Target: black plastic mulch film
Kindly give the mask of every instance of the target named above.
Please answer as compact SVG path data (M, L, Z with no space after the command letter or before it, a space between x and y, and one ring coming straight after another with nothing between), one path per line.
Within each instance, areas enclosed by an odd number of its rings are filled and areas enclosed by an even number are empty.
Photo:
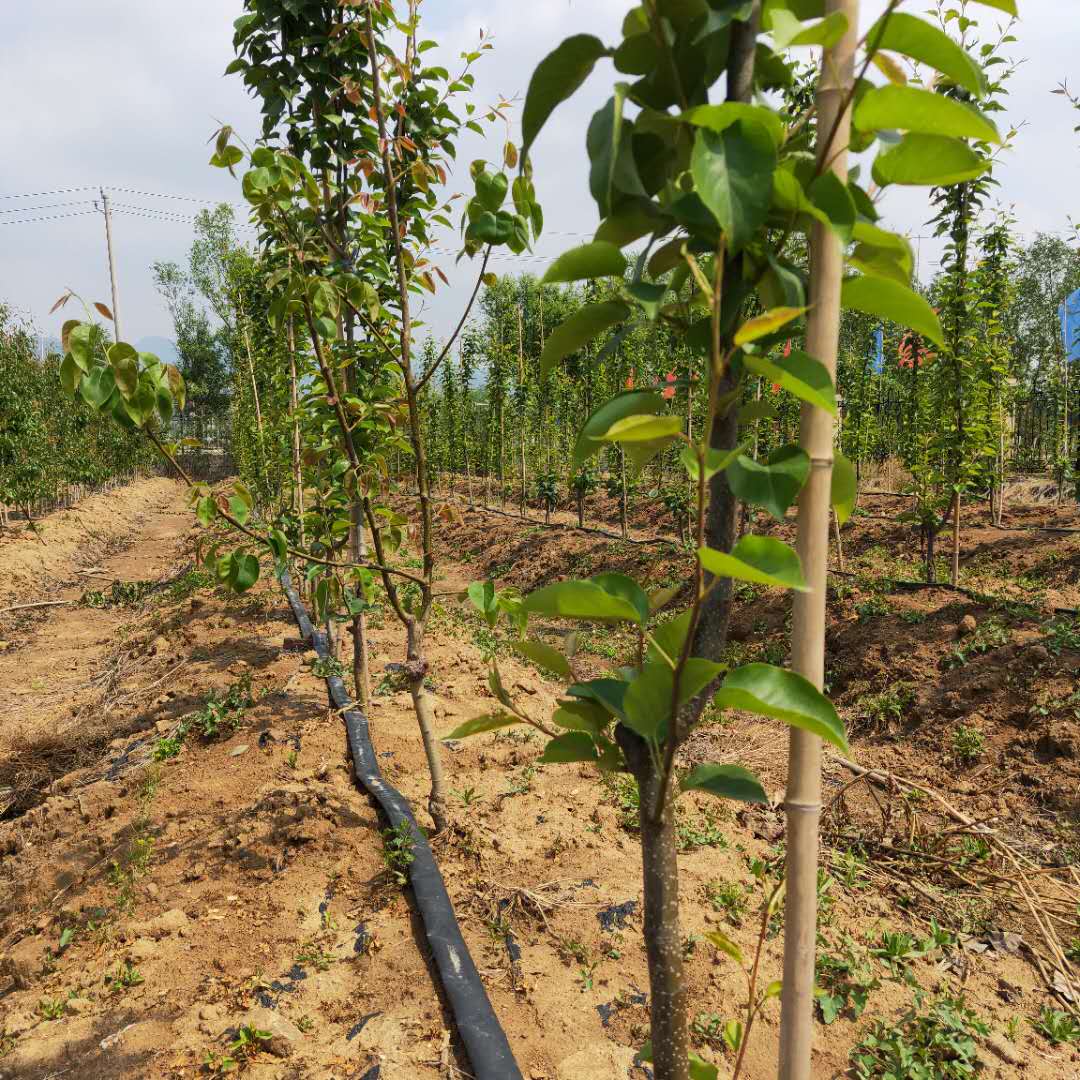
M325 679L334 707L342 711L357 781L380 805L393 828L407 821L413 835L413 860L409 868L410 881L432 955L461 1039L477 1080L522 1080L521 1073L461 933L447 890L424 834L420 831L408 801L383 778L370 738L367 718L353 707L341 678L334 676ZM279 577L302 636L323 659L329 656L325 634L313 625L286 571Z

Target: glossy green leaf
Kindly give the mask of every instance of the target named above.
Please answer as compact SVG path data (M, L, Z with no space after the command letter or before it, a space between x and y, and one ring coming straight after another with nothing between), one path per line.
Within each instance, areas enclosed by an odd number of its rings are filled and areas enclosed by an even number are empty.
M726 470L739 454L745 453L750 444L745 443L729 451L716 450L711 448L706 451L705 462L705 478L708 482L717 473ZM699 463L697 455L690 446L685 444L680 454L680 459L687 470L690 479L697 481L699 469Z
M682 417L675 415L658 416L644 415L626 417L617 421L599 438L603 441L620 443L651 442L674 439L682 431L686 423Z
M740 965L744 963L742 951L737 944L720 931L713 930L704 934L705 939Z
M531 78L522 115L522 157L526 155L553 110L575 92L590 74L597 60L611 53L599 39L592 35L580 34L567 38L538 64Z
M874 162L872 170L873 179L882 187L891 184L914 186L948 186L976 178L988 169L988 161L962 140L945 136L910 133L906 135L897 143L881 151Z
M843 724L831 702L806 679L797 673L768 664L752 663L732 670L725 678L715 700L720 707L736 709L774 718L814 734L835 746L844 754L848 754L848 744Z
M744 355L743 362L747 370L777 384L800 399L835 415L837 409L834 385L828 371L818 360L801 350L792 350L790 354L772 359L750 354Z
M68 336L68 351L77 366L86 374L90 371L93 360L93 324L80 322L70 329Z
M683 647L689 627L691 611L688 609L674 618L661 623L652 630L651 635L659 649L650 641L647 655L650 660L663 660L671 666L677 661Z
M552 717L553 723L560 727L571 730L580 730L598 735L612 722L613 716L607 709L589 700L569 698L560 702Z
M776 8L772 13L771 28L774 42L779 49L801 46L823 46L828 48L840 41L847 29L847 17L842 12L834 12L823 18L814 22L802 22L791 12L782 8Z
M703 764L695 767L680 781L680 790L700 790L721 798L733 799L742 802L767 804L769 800L759 779L748 770L738 765Z
M605 572L592 576L589 580L598 585L611 595L621 597L634 607L642 623L648 620L652 610L647 594L638 583L628 576L617 572Z
M596 703L616 718L624 719L623 702L629 685L621 679L602 677L582 683L576 683L568 687L566 692L572 698L577 698Z
M113 371L110 367L100 366L93 369L89 375L82 379L80 387L80 393L84 400L95 409L100 410L106 405L116 389L116 384Z
M857 498L857 474L854 466L848 458L838 451L834 451L834 457L831 478L831 491L830 500L840 525L844 524L851 516L854 510Z
M713 215L725 237L729 254L741 250L765 222L771 202L773 180L777 159L775 146L767 129L760 123L739 119L719 133L702 127L697 131L690 166L698 196Z
M647 662L629 685L623 700L624 724L643 738L660 739L664 737L672 712L675 672L666 662ZM693 657L687 660L680 677L678 707L695 697L723 671L723 667L708 660Z
M718 1080L719 1074L718 1068L691 1051L688 1057L688 1066L689 1080Z
M234 552L232 558L232 568L228 581L229 586L237 593L243 593L252 587L258 580L260 569L259 559L254 555L246 552Z
M540 361L542 375L546 374L561 360L582 348L604 331L628 318L631 312L629 307L621 301L612 300L581 307L561 323L546 339Z
M967 103L930 91L911 86L886 85L870 90L859 99L853 114L853 124L861 131L899 130L914 133L970 139L986 142L1001 142L996 126L975 108Z
M522 603L522 610L527 613L574 619L601 621L627 621L637 623L641 621L639 611L625 598L611 594L591 580L567 580L546 586L528 595Z
M573 468L580 469L591 456L604 448L606 444L602 437L614 423L627 416L648 413L654 415L660 412L665 405L660 395L652 391L639 390L620 394L606 402L594 411L581 429L574 449Z
M861 275L844 279L841 292L841 304L844 308L857 310L886 319L913 330L939 345L943 344L942 328L937 315L927 301L917 293L893 279Z
M683 112L678 119L684 122L716 132L722 132L739 120L747 120L761 125L768 131L776 148L782 144L785 134L785 124L777 113L768 107L738 102L726 102L721 104L700 105Z
M980 98L985 91L985 78L977 62L945 32L933 24L915 16L894 10L888 18L878 19L867 35L867 47L900 53L916 61L929 65Z
M796 551L780 540L771 537L749 534L739 540L729 554L705 547L697 551L702 566L712 575L799 591L807 591L800 560Z
M69 351L65 356L60 366L60 376L62 384L69 394L73 394L78 388L83 374Z
M811 202L827 219L833 230L845 245L850 242L857 215L854 199L848 187L831 170L811 181L806 193Z
M570 731L550 739L538 761L543 764L568 763L586 761L596 761L599 755L594 740L588 733L581 731Z
M972 2L1001 11L1013 17L1018 17L1018 10L1016 0L972 0Z
M516 653L530 660L543 669L554 674L567 679L573 679L573 673L566 657L555 648L537 639L514 640L510 645Z
M549 283L567 282L611 276L623 276L627 266L626 258L615 244L602 241L593 241L562 253L551 265L544 276L543 281Z
M444 740L458 740L474 735L493 731L516 725L523 722L517 717L505 712L495 712L468 719L440 738Z
M774 308L748 320L739 327L733 339L736 346L741 346L773 333L801 316L806 311L806 307L792 307L782 306Z
M741 454L727 470L728 483L737 498L744 502L763 507L778 520L783 520L787 510L796 500L809 473L810 463L807 454L798 447L788 445L774 450L764 464Z

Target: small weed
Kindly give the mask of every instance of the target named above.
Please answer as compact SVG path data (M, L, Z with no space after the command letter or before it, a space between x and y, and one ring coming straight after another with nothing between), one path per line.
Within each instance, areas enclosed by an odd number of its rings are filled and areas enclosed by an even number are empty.
M925 955L925 948L913 935L903 932L883 931L879 945L870 949L870 953L882 961L896 974L906 974L906 969L911 961Z
M1059 657L1064 650L1080 651L1080 620L1065 617L1051 622L1043 626L1047 634L1043 641L1046 647L1054 655Z
M1037 1021L1033 1022L1033 1027L1053 1044L1070 1043L1080 1040L1080 1025L1072 1015L1063 1011L1044 1006Z
M475 787L470 786L460 790L452 789L451 794L461 802L462 806L468 807L481 800L482 796L478 794Z
M153 748L151 756L154 762L161 762L179 756L183 743L183 735L178 731L175 735L158 739Z
M321 678L336 677L340 678L344 677L347 672L345 665L339 660L333 657L320 657L312 664L311 669L312 673Z
M517 778L508 778L507 785L506 797L528 794L532 790L531 783L536 774L536 770L535 766L530 765L523 768L520 772Z
M130 961L125 960L121 966L114 972L106 974L104 981L111 993L121 993L126 990L144 983L144 977L133 966Z
M309 1016L305 1014L296 1021L297 1028L304 1034L310 1033L315 1028L315 1021Z
M860 1080L925 1077L929 1080L966 1080L977 1075L979 1068L977 1039L989 1034L989 1028L959 999L944 997L934 1002L922 1013L922 1001L918 997L915 1006L896 1022L877 1021L872 1029L851 1052L853 1075Z
M382 855L383 861L391 878L400 886L407 884L409 868L414 860L413 846L414 842L411 826L407 821L402 821L397 827L383 831L384 846Z
M879 595L875 595L856 603L855 610L859 621L864 621L889 614L890 608L886 599Z
M66 1000L61 998L57 999L44 999L39 1000L38 1011L42 1018L48 1021L60 1019L66 1013Z
M926 621L927 617L927 613L913 609L908 609L901 612L899 617L904 624L913 625L920 624Z
M967 764L974 762L981 756L985 748L985 739L980 729L974 726L961 724L954 729L951 742L952 754L957 761Z
M972 657L984 654L1008 643L1011 638L1010 630L998 619L986 619L971 636L958 643L951 653L944 659L943 666L948 669L966 665Z
M130 607L139 603L155 589L155 583L150 581L140 581L128 582L114 581L108 590L95 590L84 593L80 600L81 605L93 608Z
M245 710L254 704L251 689L251 674L245 673L236 682L231 685L223 696L211 693L202 709L190 718L192 723L200 728L202 736L208 740L217 738L224 729L236 729Z
M326 952L316 940L310 939L303 943L300 950L295 957L296 964L306 967L312 967L321 972L328 970L336 958L330 953Z
M896 683L880 693L865 696L859 701L857 706L860 717L865 718L867 728L872 731L885 731L893 724L902 721L906 712L915 701L915 693L912 687L904 683Z
M880 986L880 980L874 976L866 957L851 938L844 936L844 951L839 955L824 953L818 955L816 963L816 983L815 995L823 1023L827 1025L831 1024L843 1014L854 1020L861 1016L866 1007L870 993Z
M747 908L747 889L742 883L733 881L725 882L715 881L706 886L706 896L715 911L724 914L728 921L737 926L740 925Z
M285 764L289 769L295 770L298 766L298 752L294 749L286 753Z
M1011 1042L1016 1043L1020 1037L1021 1031L1021 1018L1018 1016L1013 1016L1007 1021L1005 1031L1007 1036Z
M701 814L691 817L679 814L675 825L681 851L690 851L704 847L724 849L728 848L729 842L725 833L720 829L718 817L715 811L707 809Z

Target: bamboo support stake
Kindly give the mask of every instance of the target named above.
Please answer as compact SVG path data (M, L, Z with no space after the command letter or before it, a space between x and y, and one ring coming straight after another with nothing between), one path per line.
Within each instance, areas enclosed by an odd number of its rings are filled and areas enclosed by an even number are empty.
M786 797L787 852L784 959L779 1071L779 1080L811 1080L816 932L818 836L821 801L821 739L803 730L793 729L790 736L789 771ZM794 594L791 667L821 689L824 681L824 636L831 479L833 456L833 419L828 412L803 404L799 442L811 459L811 471L799 501L797 546L810 592ZM826 0L826 14L842 13L849 26L839 43L824 52L817 94L818 130L824 141L818 148L818 162L846 183L850 117L850 92L854 79L854 59L858 34L858 0ZM835 379L839 329L843 253L839 240L826 224L816 223L810 238L810 311L807 324L807 351L821 362Z

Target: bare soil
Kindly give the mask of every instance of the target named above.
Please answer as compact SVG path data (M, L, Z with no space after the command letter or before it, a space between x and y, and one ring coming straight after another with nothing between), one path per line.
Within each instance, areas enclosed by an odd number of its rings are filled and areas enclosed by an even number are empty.
M424 950L410 896L383 861L383 822L351 782L343 731L308 655L282 649L296 631L272 582L231 599L187 571L195 535L179 488L156 480L112 495L108 510L118 527L94 549L46 519L38 537L0 544L0 575L24 564L23 542L40 544L49 582L31 573L12 594L21 599L81 597L86 566L100 567L95 589L114 580L163 584L134 604L50 608L0 615L0 783L12 789L0 835L0 950L7 990L0 999L0 1077L195 1077L225 1054L243 1024L268 1032L242 1070L249 1077L390 1080L468 1075ZM1041 867L1059 936L1068 938L1070 867L1077 862L1078 642L1051 609L1080 603L1080 542L1070 534L997 532L975 513L965 537L965 584L987 601L942 591L884 592L875 580L914 577L913 542L898 500L876 499L845 531L846 569L830 600L830 687L853 732L854 759L930 787ZM537 766L541 741L515 729L452 744L445 754L455 796L454 829L434 846L465 935L528 1080L643 1080L633 1054L647 1037L647 980L641 936L639 852L631 793L578 766ZM987 1076L1080 1077L1075 1049L1051 1045L1030 1023L1053 999L1032 956L1003 930L1046 952L1016 896L982 886L977 830L956 834L935 801L859 784L839 763L828 764L826 842L822 952L857 951L875 976L865 1013L818 1027L814 1077L840 1076L873 1017L893 1023L913 1004L912 985L963 997L993 1030L980 1049ZM676 544L634 544L455 508L439 524L447 578L432 629L432 681L444 729L493 708L484 651L496 648L504 679L539 717L550 713L559 689L493 639L454 594L465 582L491 575L525 590L555 577L618 568L657 585L681 581L688 557ZM740 1013L744 976L702 936L718 928L752 952L762 892L750 865L778 866L784 827L778 810L745 812L694 797L684 801L681 866L695 1049L730 1072L718 1025ZM424 759L410 704L389 666L402 659L402 638L390 612L374 620L372 734L387 776L420 808L425 804ZM696 736L688 760L739 760L758 770L779 799L784 777L783 732L742 716L713 718ZM732 659L782 655L786 598L760 591L741 600ZM886 930L927 938L931 914L964 940L893 964L873 954ZM744 1076L759 1080L774 1076L779 1006L771 1002L753 1033ZM181 722L230 690L246 707L227 710L213 738L193 722L175 757L162 754ZM617 664L625 644L616 633L585 634L582 656L596 672ZM1036 506L1007 514L1011 524L1076 526L1075 511ZM781 937L774 926L763 949L763 981L779 977ZM972 756L957 756L955 733L975 728L983 740ZM640 533L668 527L644 508L633 521ZM968 888L932 858L954 864L979 887ZM593 519L616 519L598 498Z

